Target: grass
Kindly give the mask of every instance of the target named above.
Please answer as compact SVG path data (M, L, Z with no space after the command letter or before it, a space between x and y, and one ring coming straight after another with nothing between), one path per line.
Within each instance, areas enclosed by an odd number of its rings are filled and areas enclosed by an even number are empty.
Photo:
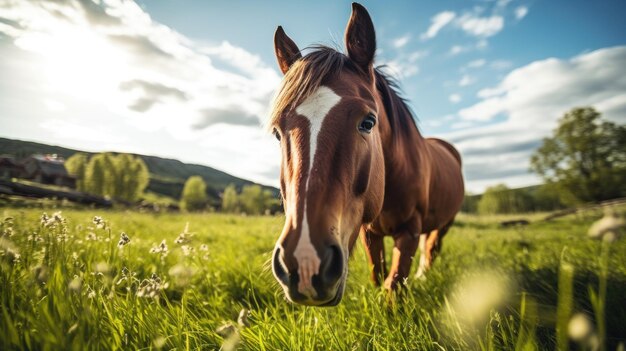
M1 350L121 349L144 350L158 349L329 350L508 350L585 349L567 338L564 329L572 313L583 313L595 324L596 336L611 351L626 339L626 239L608 245L586 238L587 227L602 214L563 218L550 222L534 222L528 227L500 228L497 223L506 217L479 217L462 215L445 239L442 253L425 280L410 280L402 295L391 298L368 281L368 269L362 247L358 243L351 259L346 296L336 308L308 308L287 303L269 269L270 253L284 221L279 217L245 217L216 214L150 214L119 211L65 209L58 218L48 209L49 219L42 222L42 209L0 207L1 234L0 245L0 346ZM238 316L243 309L250 312L245 326L237 324ZM117 247L122 231L128 235L130 243ZM103 218L99 225L92 220L95 214ZM167 255L159 245L165 239ZM188 222L187 235L179 237Z

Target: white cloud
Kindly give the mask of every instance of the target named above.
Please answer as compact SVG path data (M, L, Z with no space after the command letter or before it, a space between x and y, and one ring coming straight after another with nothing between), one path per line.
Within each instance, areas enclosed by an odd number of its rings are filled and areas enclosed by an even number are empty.
M403 36L395 39L392 41L392 45L396 48L398 49L404 47L409 42L411 37L409 36L411 35L407 34Z
M431 18L431 24L427 31L421 35L421 39L425 40L434 38L439 32L442 29L452 21L456 16L455 12L449 11L445 11L439 13Z
M28 93L27 99L44 102L40 107L23 104L11 109L11 117L0 107L2 126L11 125L13 129L4 129L3 133L38 135L43 141L64 139L67 145L85 145L85 138L101 142L106 139L118 150L136 149L141 137L147 152L162 155L175 147L178 158L221 167L222 163L232 159L232 154L241 150L242 129L254 133L261 130L259 121L265 118L271 96L281 77L257 56L225 41L212 46L198 43L155 21L133 1L108 0L103 2L79 1L55 2L19 1L0 5L0 36L8 37L7 45L0 46L0 55L9 62L21 52L26 52L29 62L20 65L39 73ZM221 147L226 150L207 160L210 150L204 149L201 143L218 127L225 124L241 126L235 129L222 129L229 143ZM224 170L254 180L275 183L276 177L266 177L263 172L278 162L278 157L260 160L256 172L246 173L243 166L233 165ZM36 115L36 108L65 113L63 120L45 120L43 114L30 132L5 119ZM258 137L244 144L250 146L249 152L271 153L274 148ZM113 132L104 134L92 128L97 117L104 118ZM76 106L80 106L82 118L73 115ZM125 136L107 139L115 133ZM22 83L15 81L15 87Z
M514 13L517 20L520 20L525 17L528 13L528 8L525 6L520 6L516 8Z
M510 68L513 65L511 61L503 60L495 60L491 62L490 67L497 70L502 70Z
M392 59L387 61L388 60L382 60L381 62L391 74L399 78L405 78L413 76L419 73L419 68L418 61L429 54L427 51L415 51L410 53L406 53L402 52Z
M455 104L460 102L462 99L461 95L456 93L454 94L449 95L449 101Z
M486 60L484 59L478 59L470 62L465 66L468 68L478 68L482 67L486 64Z
M456 25L468 34L476 37L483 38L491 37L501 31L504 27L504 18L498 15L494 15L487 17L481 17L468 13L463 15L456 21Z
M460 45L455 45L451 47L449 51L449 55L454 56L467 51L469 50L468 48Z
M537 61L512 71L495 87L481 90L478 95L481 101L469 107L461 109L457 114L460 118L456 125L457 130L445 136L462 151L469 190L482 191L485 186L503 182L513 186L529 185L540 181L537 177L528 173L529 157L540 144L542 138L550 134L558 119L567 111L577 106L593 106L601 112L605 118L620 123L626 123L626 80L617 78L626 76L626 45L593 51L576 56L566 61L553 58ZM495 118L501 119L494 123Z
M462 87L468 86L474 83L475 79L472 77L466 74L465 76L464 74L458 83L459 86Z
M47 98L46 97L43 101L44 104L47 109L52 112L61 112L66 110L66 106L63 103L53 99Z

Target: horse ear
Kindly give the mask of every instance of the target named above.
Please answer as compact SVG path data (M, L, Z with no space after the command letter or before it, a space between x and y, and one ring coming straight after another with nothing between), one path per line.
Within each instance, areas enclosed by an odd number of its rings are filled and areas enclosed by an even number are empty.
M352 13L346 28L345 35L345 42L349 58L355 62L366 72L370 72L373 63L376 47L376 42L374 26L370 16L365 8L361 5L357 3L352 3Z
M285 74L293 63L302 57L301 53L297 46L292 39L288 37L281 26L278 26L274 36L274 45L275 53L278 63L279 67L283 74Z

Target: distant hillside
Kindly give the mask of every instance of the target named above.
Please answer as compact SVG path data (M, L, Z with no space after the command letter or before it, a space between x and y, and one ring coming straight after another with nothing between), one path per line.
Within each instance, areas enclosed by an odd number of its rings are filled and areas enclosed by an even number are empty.
M187 164L177 160L134 154L143 159L149 170L151 177L148 190L163 195L179 199L185 180L189 177L195 175L201 176L207 184L210 197L213 202L218 202L220 194L226 186L232 183L239 189L245 185L255 184L254 182L233 176L229 174L210 167L193 164ZM18 159L38 153L45 154L55 154L67 158L78 152L83 152L91 155L93 153L51 145L4 138L0 138L0 154L12 155ZM270 190L278 196L278 189L272 187L262 186Z

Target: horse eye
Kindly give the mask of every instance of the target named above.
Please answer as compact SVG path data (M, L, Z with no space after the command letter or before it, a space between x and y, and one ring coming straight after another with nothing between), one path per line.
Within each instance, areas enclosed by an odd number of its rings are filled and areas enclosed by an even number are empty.
M376 117L372 114L370 113L362 120L358 128L360 132L365 133L371 133L372 130L376 123Z
M273 133L277 140L280 141L281 139L281 137L277 129L275 128L274 128L272 133Z

